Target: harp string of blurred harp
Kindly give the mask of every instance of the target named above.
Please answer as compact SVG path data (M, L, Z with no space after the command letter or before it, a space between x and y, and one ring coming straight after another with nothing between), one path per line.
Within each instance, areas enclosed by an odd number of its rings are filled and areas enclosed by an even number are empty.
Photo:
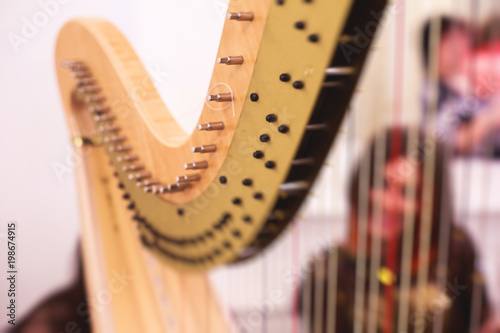
M387 6L383 0L302 1L238 1L230 2L210 87L196 130L185 134L163 103L134 50L114 25L100 20L74 20L61 30L56 52L60 89L71 133L81 148L90 150L78 172L83 231L82 244L88 299L96 299L108 286L110 276L124 270L135 277L128 287L113 297L108 306L89 309L95 332L278 332L497 332L500 307L500 265L496 258L499 208L495 200L499 154L496 78L500 70L500 41L496 19L484 20L481 12L492 13L497 6L494 1L424 2L395 1ZM134 100L130 109L118 109L112 102L125 97ZM453 9L449 18L439 17L439 6ZM149 88L131 97L131 90L139 85ZM364 67L359 90L354 89ZM307 197L307 202L298 215L297 210Z

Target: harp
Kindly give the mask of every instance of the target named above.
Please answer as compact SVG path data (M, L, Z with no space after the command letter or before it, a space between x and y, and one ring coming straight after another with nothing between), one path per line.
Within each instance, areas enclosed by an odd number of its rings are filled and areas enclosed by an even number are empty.
M123 35L109 22L86 19L70 21L60 32L56 54L61 95L74 144L84 152L84 160L77 172L83 228L82 243L90 313L94 330L98 332L195 332L258 331L251 315L242 322L231 322L232 316L215 295L207 272L221 266L240 265L262 257L262 281L246 281L265 285L266 267L273 264L266 260L273 242L286 230L311 188L335 139L358 80L386 2L381 0L301 1L240 1L231 1L206 100L196 129L191 133L184 132L164 105L143 65ZM292 318L292 330L297 332L298 318ZM273 311L265 301L262 312ZM280 295L270 292L269 299L279 299ZM360 27L371 33L360 36ZM122 284L118 289L114 284L118 279Z

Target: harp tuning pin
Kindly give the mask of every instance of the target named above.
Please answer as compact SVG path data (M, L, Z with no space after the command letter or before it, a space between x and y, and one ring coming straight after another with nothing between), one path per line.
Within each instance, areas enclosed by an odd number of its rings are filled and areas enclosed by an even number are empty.
M310 184L308 182L302 181L298 181L296 182L284 183L279 186L279 190L284 193L287 194L293 194L302 192L306 191L310 188Z
M138 160L139 159L138 156L134 155L124 155L122 156L118 156L116 157L116 161L120 163L123 162L133 162Z
M146 187L154 185L158 185L160 184L159 180L151 180L147 179L145 180L136 182L136 186L139 187Z
M88 108L88 110L90 113L101 114L106 113L110 111L110 107L108 106L92 106Z
M92 77L91 76L91 74L89 70L83 70L79 71L76 71L72 73L73 77L77 79L88 78Z
M80 87L90 85L94 85L96 82L97 81L93 78L82 78L77 80L77 86Z
M201 177L200 176L199 174L193 174L189 175L185 175L178 177L176 177L176 182L179 183L187 183L197 181L199 181Z
M101 87L93 85L88 85L90 86L85 86L78 88L79 92L82 93L96 93L101 91Z
M150 177L152 176L150 172L140 172L138 173L130 174L128 175L128 179L131 180L141 181L148 178L152 178Z
M208 162L206 161L199 161L197 162L193 162L185 164L184 165L184 169L187 170L191 170L204 169L208 168Z
M120 131L121 128L117 125L103 125L98 127L98 132L102 133L109 132L116 132Z
M198 126L198 130L204 130L208 131L217 130L223 130L224 128L224 123L222 122L208 122L210 123L199 124Z
M228 20L247 21L252 21L254 18L254 14L251 12L232 12L227 15Z
M354 74L354 72L355 72L353 67L329 67L331 68L326 68L325 73L328 76L342 76Z
M90 96L85 96L85 102L90 103L100 103L105 101L107 99L103 96L101 95L94 96L96 95L92 95Z
M313 158L304 158L302 159L297 159L292 161L291 165L294 166L311 165L313 165L315 161Z
M124 166L122 167L122 171L127 172L139 171L144 169L144 165L140 164L132 164L130 165Z
M328 130L329 128L330 127L326 124L309 124L308 126L307 124L305 129L309 131L324 130Z
M93 118L95 122L104 122L113 121L117 118L113 115L97 115Z
M217 58L217 62L218 64L235 65L240 65L242 64L244 59L243 58L242 56L227 56L225 57Z
M126 140L126 137L122 135L121 136L117 136L113 135L114 136L107 136L103 139L105 143L112 143L110 142L117 143L122 142Z
M115 145L117 146L111 146L108 148L109 152L113 153L114 152L127 152L131 150L132 148L129 146Z
M166 190L165 188L164 191L171 192L175 192L182 191L187 188L191 186L189 183L178 183L174 184L170 184L166 186Z
M216 145L199 145L201 146L194 147L192 148L192 152L195 153L206 153L215 152L216 150Z
M207 101L224 102L228 102L232 101L232 97L233 97L231 93L218 93L216 94L207 96Z

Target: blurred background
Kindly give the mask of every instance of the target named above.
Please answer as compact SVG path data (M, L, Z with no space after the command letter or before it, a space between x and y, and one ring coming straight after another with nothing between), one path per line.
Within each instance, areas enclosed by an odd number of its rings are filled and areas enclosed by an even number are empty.
M58 32L65 22L75 17L100 17L114 22L130 41L150 72L165 103L186 131L193 130L204 102L229 1L225 0L143 1L117 0L26 0L14 1L0 0L0 155L3 161L0 165L1 182L0 191L0 246L4 247L8 221L16 221L18 226L18 319L27 313L42 299L71 281L76 273L75 259L79 236L79 213L73 168L80 158L71 145L64 117L55 73L54 52ZM479 24L500 9L500 4L492 0L423 0L392 2L387 11L348 116L319 181L297 219L309 227L300 229L304 234L300 260L306 260L319 242L345 239L346 203L345 192L346 182L353 163L374 132L393 122L394 109L402 109L402 124L418 123L422 117L422 89L424 80L420 39L424 22L430 17L446 14ZM500 235L500 206L498 202L500 185L500 162L475 158L456 158L452 165L455 209L462 225L470 232L482 257L481 263L496 313L500 311L500 265L496 257L500 250L496 235ZM280 287L286 267L266 268L266 256L280 255L284 262L291 262L289 250L292 234L287 232L260 260L235 267L216 269L211 276L222 301L241 313L250 312L255 301L262 300L267 290ZM263 276L269 276L269 285L255 287L258 292L242 289L240 285L227 282ZM2 257L0 266L3 273L6 260Z

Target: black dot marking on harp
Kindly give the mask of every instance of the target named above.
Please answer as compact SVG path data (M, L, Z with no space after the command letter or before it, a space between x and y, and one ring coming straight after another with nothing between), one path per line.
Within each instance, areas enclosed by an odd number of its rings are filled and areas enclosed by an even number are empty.
M253 153L253 157L257 159L260 159L264 157L264 153L262 151L258 150Z
M118 177L118 172L116 171L113 173L114 177Z
M184 214L184 210L181 208L180 207L177 211L177 213L179 216L183 216Z
M280 125L278 128L278 130L279 132L284 134L289 132L289 127L286 125Z
M241 198L235 197L237 198L233 198L232 201L232 203L235 205L241 205L242 203L242 202Z
M301 30L305 29L306 26L304 21L297 21L294 25L295 28Z
M296 89L303 89L304 87L304 85L303 81L297 81L293 82L293 87Z
M253 182L251 179L247 178L243 180L242 183L245 186L250 186L254 183Z
M215 249L214 252L213 252L215 256L219 256L223 253L218 249Z
M277 120L277 116L274 114L268 114L265 119L267 120L265 121L272 123L270 122L275 122Z
M250 100L253 102L257 102L259 99L259 95L256 93L252 93L250 96Z
M262 134L261 136L260 134L259 140L264 143L269 142L271 138L270 137L268 134Z
M242 217L242 220L246 223L250 223L252 222L252 218L248 215L246 215Z
M125 187L123 183L119 183L118 186L120 189L124 189Z
M285 1L286 0L278 0L275 2L279 5L283 5Z
M308 40L311 42L315 43L319 41L319 36L316 34L312 34L308 36Z
M265 167L269 169L271 169L275 168L276 164L274 161L268 161L265 163Z
M232 233L234 237L239 238L241 237L241 234L239 230L232 230Z
M133 210L135 207L135 203L133 202L131 202L128 206L127 208L130 210Z
M263 199L263 194L260 192L256 192L256 194L255 192L253 196L254 198L255 199L259 200Z
M124 193L123 195L123 199L127 200L130 199L130 195L128 193Z
M226 184L227 182L227 178L225 176L221 176L219 179L220 183L222 184Z
M285 73L284 73L280 75L279 80L283 82L289 82L291 80L291 76L289 74Z
M205 231L205 236L209 238L213 238L214 236L212 231L207 231L206 233Z
M232 247L231 243L226 241L226 242L223 243L223 246L228 249L230 249Z

